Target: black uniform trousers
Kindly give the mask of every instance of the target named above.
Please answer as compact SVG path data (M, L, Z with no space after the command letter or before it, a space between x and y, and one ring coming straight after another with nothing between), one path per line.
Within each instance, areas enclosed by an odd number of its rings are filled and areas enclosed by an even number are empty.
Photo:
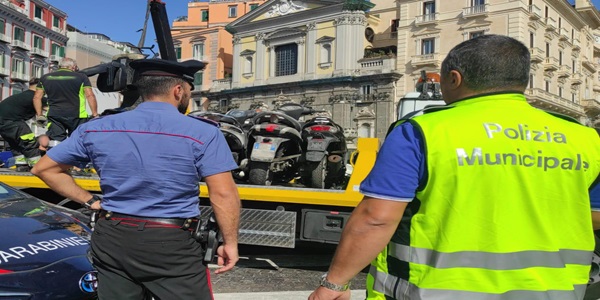
M89 120L89 118L70 117L48 116L48 126L46 134L47 134L50 140L60 141L64 141L77 127Z
M200 244L190 236L190 232L179 228L148 228L136 222L109 220L102 218L96 223L92 237L92 253L93 263L98 272L98 295L100 300L142 300L147 292L151 293L155 299L213 300L208 268L202 264L202 252Z
M32 133L31 129L25 121L4 120L0 120L0 135L9 145L14 155L18 155L23 154L25 157L30 158L41 155L41 151L38 149L38 145L35 137L31 134L31 138L23 139L21 137Z

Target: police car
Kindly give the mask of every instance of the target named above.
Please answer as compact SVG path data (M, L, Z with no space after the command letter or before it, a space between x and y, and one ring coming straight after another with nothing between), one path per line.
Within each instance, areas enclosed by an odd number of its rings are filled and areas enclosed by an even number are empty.
M87 217L82 213L45 202L0 182L0 299L16 300L21 299L96 299L97 278L88 256L89 242L92 232L86 225Z

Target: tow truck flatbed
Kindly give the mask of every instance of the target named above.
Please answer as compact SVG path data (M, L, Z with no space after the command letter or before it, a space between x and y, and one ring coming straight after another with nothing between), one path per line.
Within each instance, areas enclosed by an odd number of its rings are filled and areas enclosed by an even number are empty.
M345 189L341 190L327 189L317 189L295 186L262 186L243 184L237 185L240 198L243 202L240 233L240 243L282 247L294 247L294 242L298 232L295 223L300 222L300 239L325 242L336 242L350 212L361 200L363 196L358 191L359 184L367 175L374 164L379 146L379 140L375 138L359 138L356 151L351 160L355 160L352 174ZM27 172L18 172L8 169L0 169L0 181L17 188L49 189L47 185L38 178ZM99 176L74 176L76 183L83 188L93 193L100 193ZM199 194L200 198L208 198L208 190L205 184L201 182ZM213 210L208 206L202 206L202 216L206 217Z

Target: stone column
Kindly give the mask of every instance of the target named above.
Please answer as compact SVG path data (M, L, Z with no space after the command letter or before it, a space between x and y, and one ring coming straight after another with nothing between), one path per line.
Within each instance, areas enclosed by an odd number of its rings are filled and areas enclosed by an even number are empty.
M306 74L305 79L315 79L315 70L318 63L317 59L316 44L316 35L317 37L316 28L316 22L312 22L307 24L306 47Z
M241 77L243 72L240 61L241 57L240 58L239 54L241 51L241 39L239 36L235 35L233 38L233 50L234 56L233 54L232 71L232 88L237 87L239 86L241 82Z
M269 70L269 65L265 61L266 48L264 42L265 33L261 32L256 34L256 56L255 69L254 67L255 73L255 85L259 85L263 84L264 77L267 70Z

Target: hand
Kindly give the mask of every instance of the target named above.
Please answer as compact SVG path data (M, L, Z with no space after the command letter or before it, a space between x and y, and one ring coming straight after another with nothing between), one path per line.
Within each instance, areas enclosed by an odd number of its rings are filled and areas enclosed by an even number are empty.
M92 204L90 208L92 210L100 210L102 209L101 202L102 201L97 201L93 203Z
M217 257L218 255L217 264L222 267L218 269L214 272L218 274L223 273L232 269L238 261L239 259L237 244L235 245L224 244L219 246L217 250Z
M308 300L350 300L351 295L351 291L347 290L343 292L334 291L321 286L321 287L317 288L309 297Z
M48 122L46 117L42 115L35 117L35 121L37 125L37 126L42 127L46 127L47 123Z

